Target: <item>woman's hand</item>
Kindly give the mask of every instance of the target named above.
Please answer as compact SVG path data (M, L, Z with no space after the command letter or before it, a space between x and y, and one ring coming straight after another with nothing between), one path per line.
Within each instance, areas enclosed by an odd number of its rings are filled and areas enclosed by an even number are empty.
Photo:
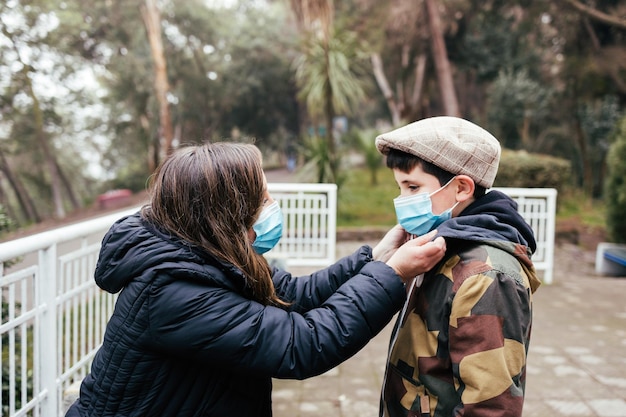
M378 244L373 248L372 253L373 259L378 261L387 262L400 246L409 240L410 235L398 224L388 231Z
M444 256L446 249L446 245L445 241L441 236L431 241L436 235L436 230L433 231L406 242L396 250L386 263L395 270L405 283L416 276L428 271L436 265ZM383 241L388 237L386 235Z

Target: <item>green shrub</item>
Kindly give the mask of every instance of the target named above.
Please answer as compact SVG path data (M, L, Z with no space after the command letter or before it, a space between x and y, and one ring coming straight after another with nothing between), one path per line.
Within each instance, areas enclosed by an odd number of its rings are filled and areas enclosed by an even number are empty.
M1 203L0 205L0 236L2 236L2 234L10 231L13 225L12 221L11 220L8 216L5 211L5 209Z
M519 151L503 150L500 162L499 170L494 183L495 187L551 188L555 188L560 192L571 185L572 177L571 165L569 161L560 158L539 154L532 154L525 151Z
M626 243L626 164L623 162L626 161L626 117L619 122L607 155L607 168L608 172L605 193L607 224L607 231L610 237L614 242L621 243Z

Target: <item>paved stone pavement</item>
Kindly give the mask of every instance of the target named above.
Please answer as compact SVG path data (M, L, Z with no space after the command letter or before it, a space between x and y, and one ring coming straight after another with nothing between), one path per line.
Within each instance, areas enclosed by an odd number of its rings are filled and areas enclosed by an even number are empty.
M574 245L559 245L555 251L555 266L554 283L540 287L534 298L534 319L527 371L527 392L523 417L626 417L626 278L597 276L594 271L594 254L582 251ZM273 407L275 417L313 417L346 416L375 417L378 411L378 400L392 322L361 351L344 363L322 375L302 381L274 380ZM342 256L357 248L362 242L338 242L338 256ZM307 271L292 269L293 274L301 274Z

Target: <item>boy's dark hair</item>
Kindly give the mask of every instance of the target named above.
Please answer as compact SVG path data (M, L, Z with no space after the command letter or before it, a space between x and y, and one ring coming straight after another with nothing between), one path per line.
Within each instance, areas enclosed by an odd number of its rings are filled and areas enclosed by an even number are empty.
M444 170L433 164L422 159L417 156L396 149L390 148L386 157L386 164L389 169L397 169L403 172L408 173L417 166L420 166L425 173L435 176L438 180L441 187L442 186L451 180L456 175ZM476 198L483 196L486 192L486 188L482 186L475 184L475 188L473 196Z

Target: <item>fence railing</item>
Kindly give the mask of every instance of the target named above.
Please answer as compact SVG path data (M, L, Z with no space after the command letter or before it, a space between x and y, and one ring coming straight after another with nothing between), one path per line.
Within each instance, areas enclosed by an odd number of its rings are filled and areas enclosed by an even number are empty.
M133 208L92 220L0 244L0 285L2 300L2 309L0 315L0 346L2 353L2 397L0 401L0 414L7 417L26 416L62 416L68 404L64 403L64 394L86 375L94 356L102 341L106 324L113 310L116 297L97 289L93 277L102 237L114 221L137 210ZM284 259L288 266L326 265L333 262L335 257L337 188L332 184L281 184L273 183L268 185L272 196L279 201L285 218L284 236L276 247L267 256ZM533 259L537 268L544 271L544 283L552 282L556 201L556 190L505 188L501 190L510 195L518 202L520 211L537 235L538 249Z
M532 258L533 262L537 271L543 271L542 281L550 285L553 281L555 231L557 190L552 188L516 188L502 187L493 189L502 191L518 203L518 211L524 218L534 231L537 244L537 248L535 253Z
M333 184L277 183L269 183L268 188L271 195L280 205L284 219L283 235L275 248L267 253L268 257L284 259L286 266L319 266L328 265L335 261L336 240L337 185Z
M93 354L102 341L106 323L112 312L115 297L98 290L93 280L93 274L102 236L112 223L123 215L130 214L131 210L106 216L50 231L0 244L0 284L2 299L2 314L0 318L0 345L2 349L2 398L0 402L2 416L41 416L46 417L62 415L62 393L76 379L84 377Z

